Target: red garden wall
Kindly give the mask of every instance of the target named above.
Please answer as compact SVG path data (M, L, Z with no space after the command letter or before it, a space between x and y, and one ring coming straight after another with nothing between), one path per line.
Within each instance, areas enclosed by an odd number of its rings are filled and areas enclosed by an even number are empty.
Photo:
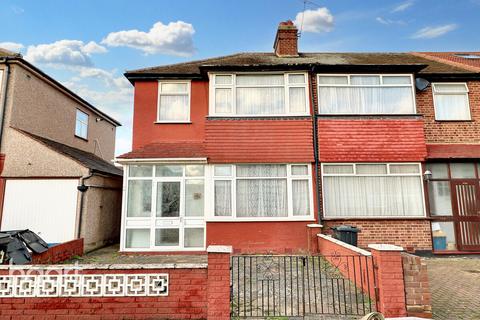
M431 318L432 316L431 295L426 261L417 256L406 253L402 253L402 257L404 277L406 300L406 305L408 316L416 317Z
M75 256L79 256L83 255L84 251L84 242L83 238L73 240L50 247L47 251L40 254L33 254L32 259L32 264L56 264L70 259Z

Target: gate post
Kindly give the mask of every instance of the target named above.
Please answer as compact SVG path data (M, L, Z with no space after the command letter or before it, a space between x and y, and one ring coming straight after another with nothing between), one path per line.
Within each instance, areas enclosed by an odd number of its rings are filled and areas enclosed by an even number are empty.
M230 258L232 251L232 246L211 245L207 247L208 259L208 264L207 295L207 319L224 320L230 319Z
M402 317L407 315L405 297L405 290L403 272L403 264L401 254L403 248L398 246L385 244L370 244L368 246L371 250L376 270L375 272L377 281L376 281L378 289L377 300L377 310L382 313L385 317Z

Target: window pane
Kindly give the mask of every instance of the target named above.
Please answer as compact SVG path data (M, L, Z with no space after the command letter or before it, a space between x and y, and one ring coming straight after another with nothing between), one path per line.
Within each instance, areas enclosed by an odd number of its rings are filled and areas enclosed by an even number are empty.
M189 116L189 112L188 95L160 95L159 117L159 121L188 121Z
M305 82L305 75L301 74L290 74L288 75L289 83L292 84L304 84Z
M286 165L237 165L237 176L240 177L286 177Z
M400 174L405 173L403 174L414 173L419 173L420 171L419 166L414 164L394 164L396 165L390 164L390 173L393 174Z
M436 83L435 82L434 87L435 92L443 93L447 92L454 92L465 93L467 92L467 88L465 84L464 83L454 84L444 84Z
M178 246L179 244L179 229L175 229L171 228L173 229L156 229L155 232L155 246Z
M432 226L433 246L434 250L457 250L455 235L454 226L453 222L432 222Z
M295 113L305 113L306 111L306 99L305 88L299 87L293 87L289 88L289 108L290 112Z
M435 104L435 120L470 120L470 112L467 95L465 94L457 95L459 94L434 94Z
M389 84L387 85L396 84L411 84L411 77L407 76L383 76L383 84Z
M259 87L255 88L236 88L236 113L239 114L249 115L272 114L282 114L286 113L285 106L284 87Z
M151 208L152 186L152 180L130 180L128 182L127 217L149 217L151 214Z
M348 77L346 76L321 76L319 77L318 78L318 83L321 84L343 84L347 85L348 83Z
M157 192L156 217L179 217L180 203L180 182L157 182Z
M182 166L172 165L157 165L156 168L156 176L159 177L167 177L182 176L183 174L183 168Z
M308 180L292 180L292 192L293 216L305 216L309 215L309 195Z
M232 84L232 76L230 75L216 75L215 78L215 83L218 84L222 84L227 85Z
M217 176L231 176L232 174L232 169L231 165L215 165L214 170L214 175Z
M469 178L475 178L475 167L473 163L451 163L450 166L451 173L451 177L456 179Z
M451 216L452 214L451 192L450 187L450 181L429 181L428 185L430 212L433 215L444 215Z
M227 114L232 113L232 89L228 88L216 88L215 91L215 112L218 113L225 113Z
M308 175L308 166L306 165L292 165L291 168L292 175Z
M352 76L350 77L351 85L380 85L380 77L378 76Z
M323 168L324 173L327 174L353 174L353 165L324 165Z
M237 75L236 77L236 81L237 85L283 85L284 83L284 75L282 74L278 74L276 75Z
M356 167L356 173L359 174L386 174L387 172L387 166L384 164L357 164Z
M129 165L129 176L132 177L151 177L153 173L153 167L150 165Z
M186 165L185 168L185 172L187 177L195 177L204 176L204 166L202 165Z
M88 114L85 113L79 110L77 110L76 113L76 119L79 121L84 123L85 124L89 123L88 122Z
M150 247L150 229L127 229L126 232L126 242L125 244L126 248L146 248Z
M215 216L231 216L231 211L232 207L231 200L231 187L232 181L224 181L216 180L214 183L215 210Z
M184 230L184 247L187 248L199 248L204 247L204 228L187 228L185 229Z
M426 165L427 170L431 171L432 173L432 178L435 179L448 179L448 165L444 163L431 163Z
M286 179L269 179L267 180L259 179L253 180L237 180L237 195L236 199L237 207L237 217L284 217L288 215L287 208L287 183Z
M161 83L161 92L164 93L186 93L188 88L187 83Z
M185 216L204 216L204 180L186 180L185 185Z

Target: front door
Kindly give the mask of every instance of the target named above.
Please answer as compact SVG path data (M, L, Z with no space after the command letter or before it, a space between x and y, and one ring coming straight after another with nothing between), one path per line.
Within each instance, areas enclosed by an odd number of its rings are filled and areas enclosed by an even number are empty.
M476 251L480 250L480 202L478 182L475 180L452 180L452 193L454 219L456 232L457 243L459 250L472 251Z

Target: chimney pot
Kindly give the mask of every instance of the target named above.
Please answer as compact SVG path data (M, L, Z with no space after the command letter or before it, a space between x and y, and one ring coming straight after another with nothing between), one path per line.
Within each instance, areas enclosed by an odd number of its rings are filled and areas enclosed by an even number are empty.
M292 21L288 20L289 21L284 21L279 24L274 44L274 51L277 56L282 57L294 57L298 56L298 30Z

